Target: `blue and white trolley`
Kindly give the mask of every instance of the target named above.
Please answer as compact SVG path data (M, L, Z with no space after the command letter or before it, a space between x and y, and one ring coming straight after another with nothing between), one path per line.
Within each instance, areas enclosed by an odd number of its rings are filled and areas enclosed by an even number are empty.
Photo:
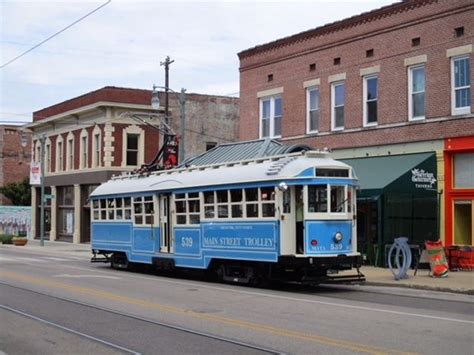
M274 279L315 284L327 280L363 281L364 277L359 271L362 259L356 249L356 194L357 179L351 167L333 159L325 152L309 151L242 161L154 172L146 175L130 174L115 177L98 187L90 196L92 205L92 261L110 261L112 267L125 268L131 263L150 264L160 269L204 269L213 272L225 281L248 283ZM355 276L335 276L339 270L357 269Z

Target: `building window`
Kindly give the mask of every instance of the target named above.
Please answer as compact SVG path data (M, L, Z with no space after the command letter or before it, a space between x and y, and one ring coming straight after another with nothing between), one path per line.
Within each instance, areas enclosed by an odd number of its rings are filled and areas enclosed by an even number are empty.
M460 57L456 57L452 58L452 115L462 114L466 114L470 113L471 109L471 97L470 74L470 65L469 56L464 56Z
M211 149L212 149L217 146L217 143L215 142L206 142L206 151L210 150Z
M139 139L139 135L137 134L127 134L127 140L126 161L126 165L129 166L134 166L138 165L138 153Z
M454 188L469 189L474 189L474 153L461 153L454 155Z
M56 171L61 171L64 169L63 160L63 143L62 139L58 138L56 150Z
M412 120L425 119L425 68L422 64L422 66L415 66L409 68L409 119Z
M415 37L417 38L412 38L412 45L413 47L418 46L421 44L421 38L419 37Z
M345 91L345 82L339 82L337 83L333 83L331 87L332 95L331 94L332 102L332 119L331 117L332 125L332 130L340 130L344 129L344 113Z
M307 91L307 133L311 133L318 132L319 128L320 112L320 93L319 88L308 88Z
M364 78L364 86L363 90L364 98L364 113L363 111L364 119L364 126L376 125L378 120L378 76L368 76Z
M81 169L82 167L84 169L88 167L88 139L87 135L81 135Z
M36 144L36 162L39 163L41 159L41 145L39 141L37 141Z
M282 129L282 97L268 97L270 98L261 99L260 104L260 115L261 119L260 130L260 138L271 137L281 137Z
M58 196L58 236L72 237L74 230L75 221L74 220L74 186L65 186L63 187L59 187L57 192Z
M47 173L51 172L51 146L50 144L46 144L45 149L45 172Z
M100 134L94 134L94 147L93 166L95 167L99 167L101 159L100 160L101 146L101 138Z
M66 151L67 156L66 160L67 169L69 170L73 170L74 168L74 139L72 138L68 138L67 143L67 153Z
M455 28L455 37L462 37L464 34L464 27L459 27Z

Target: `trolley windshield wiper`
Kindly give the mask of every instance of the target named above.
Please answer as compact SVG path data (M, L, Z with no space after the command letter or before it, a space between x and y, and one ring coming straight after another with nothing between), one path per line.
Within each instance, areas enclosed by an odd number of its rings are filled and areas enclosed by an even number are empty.
M334 212L342 212L342 210L340 211L339 210L341 206L347 202L350 198L351 197L347 197L347 198L337 205L336 206L336 207Z

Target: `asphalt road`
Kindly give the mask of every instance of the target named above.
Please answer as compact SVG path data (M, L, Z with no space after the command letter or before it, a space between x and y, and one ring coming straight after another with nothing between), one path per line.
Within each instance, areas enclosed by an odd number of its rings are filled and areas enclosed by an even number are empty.
M91 264L83 257L58 257L48 253L36 254L0 247L0 308L1 325L26 323L29 345L9 337L15 328L0 331L0 353L34 353L64 353L63 347L72 344L70 353L136 353L170 354L201 353L240 354L263 353L321 354L378 353L473 354L474 304L472 296L403 289L388 289L373 287L326 287L312 288L293 285L282 285L264 289L212 283L193 279L173 278L142 272L115 271L102 264ZM50 337L45 341L45 328ZM83 343L96 350L91 351Z

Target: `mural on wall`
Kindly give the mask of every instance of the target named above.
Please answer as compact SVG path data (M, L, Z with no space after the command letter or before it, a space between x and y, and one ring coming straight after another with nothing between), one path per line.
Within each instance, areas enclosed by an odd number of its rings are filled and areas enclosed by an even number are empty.
M23 207L13 206L0 206L0 234L19 235L28 236L29 238L31 231L31 207L27 206Z

